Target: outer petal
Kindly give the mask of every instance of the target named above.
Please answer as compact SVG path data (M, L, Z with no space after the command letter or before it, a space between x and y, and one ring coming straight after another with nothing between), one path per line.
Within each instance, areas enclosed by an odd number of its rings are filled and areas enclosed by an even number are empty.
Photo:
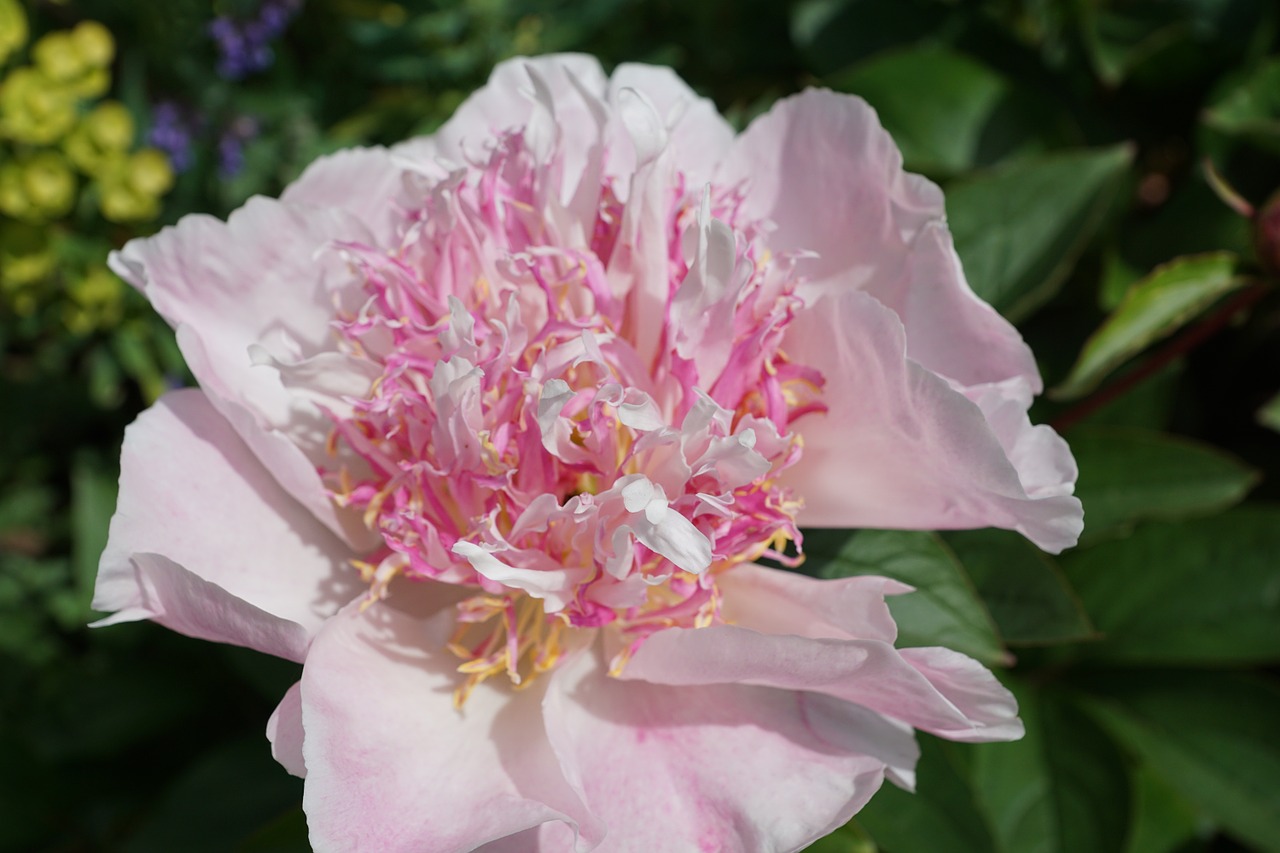
M720 115L713 102L698 95L673 71L666 67L641 64L625 63L618 66L610 77L608 87L608 101L616 106L621 90L628 88L642 92L656 108L669 131L669 145L675 150L676 162L692 189L710 180L716 168L726 155L733 143L734 130ZM610 173L618 175L629 175L635 168L634 152L628 143L610 152Z
M345 563L352 553L277 484L199 390L182 390L167 395L128 429L123 450L119 501L100 566L93 607L116 613L103 623L150 617L181 633L250 647L301 661L310 638L328 616L354 597L359 583Z
M795 360L818 368L828 380L823 396L830 412L806 417L795 424L805 441L804 456L785 476L807 503L799 521L810 526L948 529L994 526L1018 530L1044 549L1055 553L1075 543L1083 524L1080 502L1069 494L1072 482L1043 483L1046 468L1073 475L1061 462L1041 460L1030 445L1011 460L980 408L944 380L907 358L905 332L896 315L865 294L849 291L822 297L811 310L800 313L790 328L784 347Z
M369 240L370 234L353 215L341 210L298 207L256 197L223 223L209 216L193 215L145 240L133 240L111 258L112 269L143 291L156 309L178 330L178 341L194 374L217 407L283 485L323 521L361 547L373 544L358 522L333 509L310 460L278 431L318 414L284 387L275 369L253 363L248 348L266 338L286 338L299 360L330 349L335 302L349 302L359 296L357 283L336 252L317 254L334 240Z
M315 160L303 172L281 195L281 201L287 204L344 209L352 214L367 227L378 246L388 247L398 246L399 228L405 217L395 202L403 183L403 170L393 162L391 152L382 147L346 149Z
M905 324L910 357L934 371L968 385L1022 375L1039 391L1039 378L1032 355L1012 326L973 294L965 280L945 223L942 192L925 178L903 172L900 153L871 108L860 99L823 90L810 90L779 102L741 135L716 177L720 185L746 184L745 215L772 220L778 229L769 237L772 250L811 250L820 257L801 262L797 269L812 280L804 295L812 304L823 292L848 288L864 289L897 313Z
M673 685L744 684L817 692L861 706L954 741L997 741L1018 739L1023 733L1014 697L977 663L955 653L954 658L925 657L929 666L917 670L914 659L883 642L867 640L818 640L790 635L768 635L732 625L695 629L671 628L650 636L627 664L620 677ZM954 696L963 700L962 705L952 701Z
M273 757L290 773L301 778L306 778L306 769L303 751L304 731L302 721L300 681L290 687L269 719L266 732L267 737L271 744Z
M872 576L827 580L819 580L795 573L745 563L719 576L716 583L724 597L724 615L727 622L764 633L789 634L814 638L871 639L892 644L897 637L897 627L885 602L885 596L908 592L912 588L893 580Z
M353 605L334 617L317 638L306 660L301 686L307 777L304 799L313 844L318 850L441 851L468 850L554 820L579 829L579 849L587 849L599 829L566 784L542 730L539 686L516 694L507 685L480 684L459 711L453 707L452 692L458 681L457 660L444 649L453 616L448 609L432 618L401 613L382 603L364 611Z
M675 850L721 852L795 850L843 824L880 786L887 766L908 777L918 753L909 731L865 710L823 696L737 685L674 688L608 677L597 653L585 653L557 668L544 705L549 736L569 780L609 828L600 851Z
M604 98L606 83L604 72L595 58L584 54L553 54L536 57L511 59L498 64L492 72L485 86L470 95L432 138L440 155L460 163L465 162L468 153L482 153L484 145L505 131L526 128L536 108L530 69L546 82L568 151L568 159L585 158L587 149L598 143L598 133L588 105L583 99L579 89L598 98Z

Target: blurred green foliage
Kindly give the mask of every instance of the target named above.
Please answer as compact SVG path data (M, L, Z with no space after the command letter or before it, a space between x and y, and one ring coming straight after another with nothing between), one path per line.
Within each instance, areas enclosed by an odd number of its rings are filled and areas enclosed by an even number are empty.
M196 210L223 216L254 193L275 194L316 155L352 144L390 142L433 130L503 57L570 49L594 53L608 66L627 60L669 64L741 126L783 94L820 84L868 98L902 149L907 166L944 184L955 239L973 287L1024 331L1055 394L1038 402L1034 415L1063 429L1076 451L1087 526L1081 546L1054 559L1003 531L813 533L805 570L823 576L882 573L919 587L891 603L905 644L946 644L996 666L1021 699L1029 736L1015 744L970 747L923 738L917 794L886 787L853 822L812 849L831 852L1190 853L1215 850L1280 850L1280 688L1280 434L1280 304L1248 215L1280 187L1280 8L1271 0L706 0L481 0L396 3L379 0L309 0L275 44L270 65L233 80L220 75L211 21L255 14L257 0L172 0L162 3L0 1L0 624L0 850L306 850L299 784L272 763L261 731L275 702L296 675L294 665L188 640L146 624L87 631L93 577L113 506L122 427L165 388L190 381L167 328L104 267L108 249ZM176 115L190 131L186 148L163 155L146 145ZM1202 167L1208 159L1237 196L1235 208L1219 200Z

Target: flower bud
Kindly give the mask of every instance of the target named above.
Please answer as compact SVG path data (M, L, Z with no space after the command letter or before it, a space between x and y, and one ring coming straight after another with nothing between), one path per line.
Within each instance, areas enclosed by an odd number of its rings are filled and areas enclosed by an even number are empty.
M1259 209L1254 218L1254 245L1260 265L1270 277L1280 277L1280 191L1276 191Z

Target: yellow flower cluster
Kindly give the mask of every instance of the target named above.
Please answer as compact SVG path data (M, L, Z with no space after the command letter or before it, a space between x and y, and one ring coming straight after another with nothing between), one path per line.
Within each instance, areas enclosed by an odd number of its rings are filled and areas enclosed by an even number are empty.
M150 148L134 151L135 131L132 117L122 104L110 100L92 103L108 90L115 43L109 31L98 22L84 21L69 30L50 32L33 43L28 64L13 68L0 82L0 139L7 141L7 151L0 150L0 213L26 222L46 222L66 216L75 206L79 185L77 172L90 180L89 194L104 218L114 222L143 222L158 215L160 199L173 184L173 172L164 153ZM27 42L27 22L18 0L0 0L0 65L8 61Z

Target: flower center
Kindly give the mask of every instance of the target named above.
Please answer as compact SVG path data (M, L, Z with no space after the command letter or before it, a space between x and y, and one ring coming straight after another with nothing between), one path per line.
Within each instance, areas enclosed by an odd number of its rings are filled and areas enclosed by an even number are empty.
M733 192L685 191L683 178L663 191L664 216L658 222L638 222L635 184L628 207L605 178L586 213L561 204L549 187L556 171L537 161L520 133L509 133L488 156L435 183L408 213L400 245L388 250L353 243L342 247L363 273L366 303L336 323L344 349L377 376L369 393L335 421L331 443L336 465L324 472L337 503L360 510L386 546L360 567L376 600L395 576L443 581L477 590L457 606L457 629L449 648L462 659L458 702L479 682L502 673L519 688L556 663L565 631L609 627L624 638L615 668L652 632L671 626L699 627L720 620L716 576L739 563L769 557L791 563L783 548L800 537L794 521L800 502L777 478L802 452L790 423L807 412L822 411L820 374L788 360L780 343L797 303L791 260L771 257L751 224L732 228L739 200Z

